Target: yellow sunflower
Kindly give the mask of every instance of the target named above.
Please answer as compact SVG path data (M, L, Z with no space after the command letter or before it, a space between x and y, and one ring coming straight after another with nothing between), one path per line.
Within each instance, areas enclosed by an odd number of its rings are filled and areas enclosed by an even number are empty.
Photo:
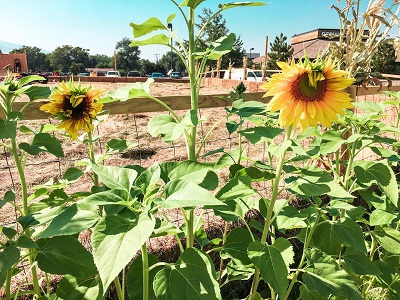
M49 98L50 102L41 106L40 110L47 112L53 115L57 115L62 121L58 127L59 128L64 128L66 132L70 135L72 139L76 139L80 130L83 129L87 132L93 130L92 120L96 118L97 114L102 110L103 104L96 102L100 99L100 95L106 90L102 89L95 89L90 86L86 87L82 87L80 83L76 87L72 80L66 84L64 81L55 88Z
M266 84L260 86L268 92L263 96L273 96L268 106L271 112L280 111L279 118L279 123L282 127L291 125L296 129L299 125L302 132L310 125L314 127L319 123L329 128L332 122L338 122L337 114L344 115L344 108L353 108L352 99L348 93L342 91L354 82L354 78L349 78L347 72L338 69L335 63L329 58L324 62L320 57L314 62L310 62L307 57L296 64L293 60L290 65L283 62L277 62L282 71L281 73L273 74Z

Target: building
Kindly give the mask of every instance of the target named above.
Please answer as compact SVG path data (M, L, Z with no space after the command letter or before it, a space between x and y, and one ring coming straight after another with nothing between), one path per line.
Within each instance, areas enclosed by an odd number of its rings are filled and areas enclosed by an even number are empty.
M315 59L319 53L327 49L330 43L339 41L340 31L339 29L318 29L296 35L291 38L291 44L294 50L293 57L294 59L298 59L304 56L305 52L310 59ZM369 30L364 31L364 35L367 39L369 32Z
M9 70L13 73L15 73L28 72L28 66L26 57L26 53L25 52L21 54L0 54L0 76L4 76L6 75Z

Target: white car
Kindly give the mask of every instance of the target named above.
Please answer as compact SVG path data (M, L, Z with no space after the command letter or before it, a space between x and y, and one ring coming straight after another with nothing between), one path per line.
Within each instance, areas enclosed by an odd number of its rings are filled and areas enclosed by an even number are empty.
M121 77L120 72L118 71L107 71L106 76L107 77Z

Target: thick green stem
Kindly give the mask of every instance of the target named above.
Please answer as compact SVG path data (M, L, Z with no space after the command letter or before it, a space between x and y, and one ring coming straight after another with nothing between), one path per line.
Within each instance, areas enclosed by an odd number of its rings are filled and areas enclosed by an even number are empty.
M23 216L29 215L28 202L28 195L27 188L26 179L23 166L21 162L21 159L18 153L18 149L17 144L15 139L11 139L11 148L16 166L19 175L21 186L21 199L23 208L22 210ZM29 258L29 262L31 267L33 286L35 293L39 298L40 294L40 287L38 278L35 265L33 265L35 260L34 257L34 249L28 249ZM26 238L31 238L31 233L28 227L25 231Z
M113 281L115 286L118 298L118 300L124 300L124 293L121 287L120 281L118 275Z
M187 248L192 248L194 244L194 210L191 210L190 209L189 214L187 221L187 243L186 241Z
M94 145L93 140L92 133L90 130L88 133L88 137L89 143L88 141L89 149L89 157L90 161L94 164L96 164L96 160L95 156ZM99 184L99 179L97 174L93 172L93 184L96 186L100 185Z
M11 285L12 273L12 269L10 269L7 271L6 280L5 289L5 293L6 295L5 300L11 300Z
M313 225L310 230L309 234L308 234L303 248L302 255L300 262L296 271L292 279L284 297L284 300L288 299L289 296L294 285L297 281L297 279L300 273L301 269L305 262L306 255L306 251L308 248L313 234L320 217L319 212Z
M272 217L274 208L277 198L279 194L279 185L282 173L285 160L286 152L286 148L280 156L276 168L276 175L273 181L271 196L270 204L269 204L266 217L262 235L261 242L264 246L266 244L272 222ZM250 300L254 300L255 296L258 286L260 278L260 273L258 268L256 268L253 280L251 291ZM290 139L292 130L292 126L289 126L286 131L285 140L286 141Z
M149 298L149 275L148 260L148 256L146 243L145 242L142 246L142 262L143 290L143 300L148 300Z

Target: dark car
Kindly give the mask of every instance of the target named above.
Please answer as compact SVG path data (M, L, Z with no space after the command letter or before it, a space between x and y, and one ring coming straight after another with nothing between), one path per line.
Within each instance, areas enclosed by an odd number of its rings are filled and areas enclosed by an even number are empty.
M141 77L141 75L139 71L129 71L126 76L129 77Z
M169 76L170 78L177 79L181 79L182 77L180 73L181 72L171 72Z

